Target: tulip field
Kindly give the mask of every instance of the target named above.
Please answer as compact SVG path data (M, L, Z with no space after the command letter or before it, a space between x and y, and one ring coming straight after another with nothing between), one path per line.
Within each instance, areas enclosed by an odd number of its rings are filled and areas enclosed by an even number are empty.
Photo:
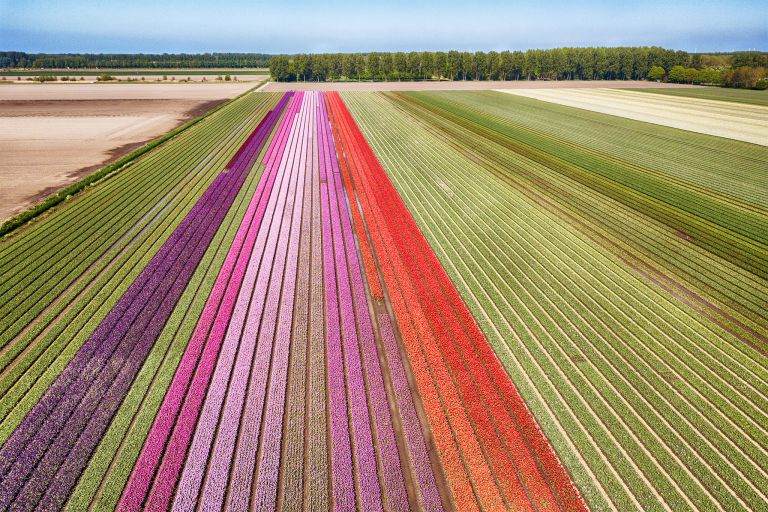
M375 92L249 92L223 105L120 170L0 240L0 510L238 511L760 510L768 497L768 147L493 91ZM738 109L765 109L745 102Z

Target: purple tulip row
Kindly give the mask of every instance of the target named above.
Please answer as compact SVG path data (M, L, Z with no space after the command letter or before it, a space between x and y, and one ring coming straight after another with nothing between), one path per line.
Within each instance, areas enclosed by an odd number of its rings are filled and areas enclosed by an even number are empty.
M237 233L173 380L123 494L119 507L122 511L138 511L147 498L148 506L160 509L167 507L170 501L206 388L208 384L234 305L265 211L266 205L277 175L265 172L261 179ZM259 152L272 132L292 94L288 93L282 97L275 109L268 113L255 141ZM156 473L157 478L153 486L153 477Z
M339 304L335 268L333 226L331 214L328 181L333 179L333 173L329 171L332 150L329 146L326 132L319 124L318 129L320 141L320 172L322 235L325 288L326 347L327 355L331 438L332 445L331 456L333 498L336 510L355 510L355 490L352 457L352 451L347 418L347 402L339 311ZM377 498L380 493L377 487Z
M234 200L263 144L266 129L263 121L231 161L226 170L216 178L146 267L68 364L53 384L27 415L0 450L0 507L56 509L63 504L128 390Z

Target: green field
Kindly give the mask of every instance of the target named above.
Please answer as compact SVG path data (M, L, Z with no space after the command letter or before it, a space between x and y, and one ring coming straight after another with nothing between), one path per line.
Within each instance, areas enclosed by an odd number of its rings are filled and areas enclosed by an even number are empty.
M711 100L736 102L741 103L764 106L768 106L768 91L763 91L744 89L723 88L709 87L707 88L659 89L637 89L640 91L649 93L669 95Z
M442 92L390 94L346 93L343 97L384 167L592 509L659 510L758 509L765 504L768 485L768 367L764 361L768 345L768 273L766 178L767 148L491 92Z

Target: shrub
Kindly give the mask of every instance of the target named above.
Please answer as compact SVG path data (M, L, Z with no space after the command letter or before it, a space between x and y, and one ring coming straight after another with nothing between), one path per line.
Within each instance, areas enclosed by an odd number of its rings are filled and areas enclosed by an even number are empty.
M677 83L681 83L685 81L686 77L685 76L685 68L679 65L671 68L669 72L668 77L669 81Z
M664 68L657 66L653 66L648 73L648 80L660 81L664 78L665 72Z

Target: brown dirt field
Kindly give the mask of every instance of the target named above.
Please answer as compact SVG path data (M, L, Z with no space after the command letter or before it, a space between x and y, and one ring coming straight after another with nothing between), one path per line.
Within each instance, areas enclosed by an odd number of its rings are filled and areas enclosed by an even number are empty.
M252 87L251 84L28 84L10 85L0 88L0 197L0 222L15 215L63 187L117 159L156 137L209 110L215 105Z
M294 90L301 91L319 90L326 91L417 91L440 90L478 90L501 89L530 89L585 88L683 88L696 86L639 81L608 80L600 81L522 81L472 81L378 82L269 82L262 90L269 92L282 92Z
M27 83L16 83L0 86L0 101L17 100L92 100L159 99L196 100L203 101L233 97L253 87L254 83L178 83L75 83L59 82L42 84L31 82Z

